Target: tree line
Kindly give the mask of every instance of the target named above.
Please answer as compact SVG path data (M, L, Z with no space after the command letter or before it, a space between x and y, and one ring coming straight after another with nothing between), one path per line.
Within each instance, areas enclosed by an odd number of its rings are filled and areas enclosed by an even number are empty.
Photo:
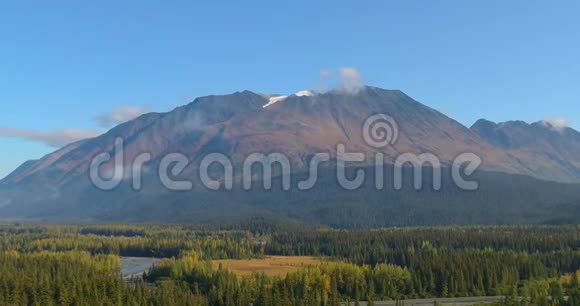
M395 228L374 230L338 230L327 228L312 228L267 221L258 217L235 225L207 226L175 225L46 225L0 224L0 305L275 305L337 305L348 302L427 298L501 295L507 297L501 305L580 305L580 226ZM224 259L261 258L272 255L323 257L323 264L303 267L282 277L274 277L258 273L240 276L222 267L214 268L211 260ZM139 279L128 282L122 281L119 256L156 257L164 259Z

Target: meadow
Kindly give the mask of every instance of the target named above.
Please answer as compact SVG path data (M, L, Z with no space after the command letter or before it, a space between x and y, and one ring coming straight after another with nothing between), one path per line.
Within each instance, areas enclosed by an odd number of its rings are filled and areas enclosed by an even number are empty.
M268 276L273 276L284 277L289 273L295 272L303 268L317 266L324 262L320 258L309 256L268 256L263 258L247 259L236 259L214 260L212 262L214 269L218 269L221 265L223 269L226 269L240 275L250 275L254 273L263 273Z

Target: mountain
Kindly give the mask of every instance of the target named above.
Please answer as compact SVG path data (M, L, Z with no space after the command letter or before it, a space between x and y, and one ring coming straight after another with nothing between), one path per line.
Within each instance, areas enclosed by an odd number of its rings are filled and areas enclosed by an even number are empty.
M577 181L580 176L580 133L570 128L553 126L550 122L543 121L530 124L520 121L512 121L497 124L487 120L481 119L470 128L488 142L503 150L516 161L520 168L541 178L557 181Z
M116 127L101 136L71 144L37 161L27 162L0 182L0 214L6 218L25 218L55 220L205 222L256 214L270 214L310 222L338 225L363 226L365 218L356 215L386 218L387 214L398 217L406 222L366 222L375 225L461 223L461 216L471 216L475 210L481 212L472 217L474 223L509 223L510 218L516 223L535 222L551 222L559 216L539 217L554 207L561 207L563 222L576 222L575 206L580 196L574 183L580 182L577 159L578 133L570 128L558 133L550 126L536 124L521 128L481 121L469 129L441 113L414 100L401 91L366 87L355 93L349 93L338 90L317 94L305 91L287 96L258 94L249 91L197 98L191 103L167 113L150 113ZM337 144L343 144L348 152L359 152L368 157L363 163L351 165L349 171L372 165L377 152L386 154L387 173L393 173L392 165L397 157L404 153L431 153L439 158L447 178L441 191L390 190L389 197L372 189L368 182L355 192L348 192L336 184L335 164ZM309 162L314 154L324 152L329 154L331 160L322 164L320 184L308 192L254 189L250 191L242 190L240 181L244 158L255 153L283 153L291 163L294 182L308 171ZM149 153L151 157L143 173L143 188L138 192L131 189L131 176L126 172L120 187L110 191L99 190L88 180L91 160L102 152L115 156L114 143L119 138L124 141L123 164L114 164L113 159L101 167L101 172L110 175L121 169L130 170L132 162L142 153ZM207 191L199 181L199 162L209 153L223 153L231 159L235 171L233 191ZM450 166L458 155L463 153L475 153L484 161L476 176L488 184L473 193L460 190L451 184ZM191 164L173 179L186 179L193 182L193 192L173 192L164 188L157 173L163 158L171 153L185 153ZM393 118L398 135L393 144L378 148L369 145L364 136L363 126L369 116L384 113ZM522 209L528 210L529 218L522 218L516 215ZM528 188L542 193L533 197ZM223 176L223 172L212 170L212 175ZM260 183L261 176L252 176L255 183ZM503 207L508 214L502 215L498 207ZM511 190L506 182L518 187ZM472 205L461 206L468 200Z

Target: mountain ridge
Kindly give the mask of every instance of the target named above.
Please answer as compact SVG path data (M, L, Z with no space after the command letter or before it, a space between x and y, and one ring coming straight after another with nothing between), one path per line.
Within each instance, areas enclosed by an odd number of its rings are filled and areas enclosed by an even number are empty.
M183 153L192 162L182 173L182 177L191 177L197 173L200 161L207 153L223 153L231 159L235 169L239 169L244 159L252 153L285 153L296 173L307 170L309 160L314 153L328 152L331 160L336 160L336 145L343 144L348 152L361 152L370 157L379 152L387 156L386 163L391 165L401 153L432 153L440 159L444 167L448 167L460 153L476 153L483 160L482 171L504 174L489 175L503 181L503 176L522 175L540 179L529 184L542 185L541 180L570 183L579 183L580 179L580 134L572 129L563 129L561 133L546 125L517 122L500 124L481 119L470 128L419 102L399 90L388 90L375 87L365 87L355 93L348 93L338 90L310 95L291 95L264 108L270 102L268 96L245 90L226 95L213 95L196 98L191 102L165 113L149 113L115 127L99 136L72 144L50 154L37 161L27 162L14 172L0 181L0 205L6 211L21 211L14 216L27 215L23 208L19 210L13 205L22 205L36 213L46 211L61 211L63 207L83 215L110 203L127 210L135 209L153 197L162 201L176 197L161 188L157 178L150 173L145 176L150 183L138 194L124 187L107 194L96 190L89 180L88 170L92 159L100 153L115 155L114 145L116 138L122 138L124 143L124 164L105 163L101 169L105 173L114 172L116 168L128 169L132 161L142 153L150 153L152 158L147 169L158 169L161 158L170 153ZM363 124L368 117L377 114L387 114L396 121L399 133L398 141L391 146L376 148L369 145L363 135ZM204 194L206 201L217 201L226 198L216 194L212 196ZM88 205L87 212L78 211L82 205ZM33 187L35 194L28 192Z

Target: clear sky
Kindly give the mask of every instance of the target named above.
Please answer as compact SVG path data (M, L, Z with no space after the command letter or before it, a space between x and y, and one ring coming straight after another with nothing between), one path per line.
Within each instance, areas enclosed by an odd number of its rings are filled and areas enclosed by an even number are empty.
M23 1L0 1L0 135L0 178L26 160L39 158L60 144L63 133L72 138L98 132L140 110L168 111L201 95L227 93L247 89L258 92L289 93L316 87L322 70L354 67L363 74L367 84L390 89L401 89L411 96L469 126L479 118L501 121L518 119L530 122L550 118L565 118L573 128L580 127L580 1L507 1L503 0L465 1L262 1L206 1L197 5L192 1L58 1Z

